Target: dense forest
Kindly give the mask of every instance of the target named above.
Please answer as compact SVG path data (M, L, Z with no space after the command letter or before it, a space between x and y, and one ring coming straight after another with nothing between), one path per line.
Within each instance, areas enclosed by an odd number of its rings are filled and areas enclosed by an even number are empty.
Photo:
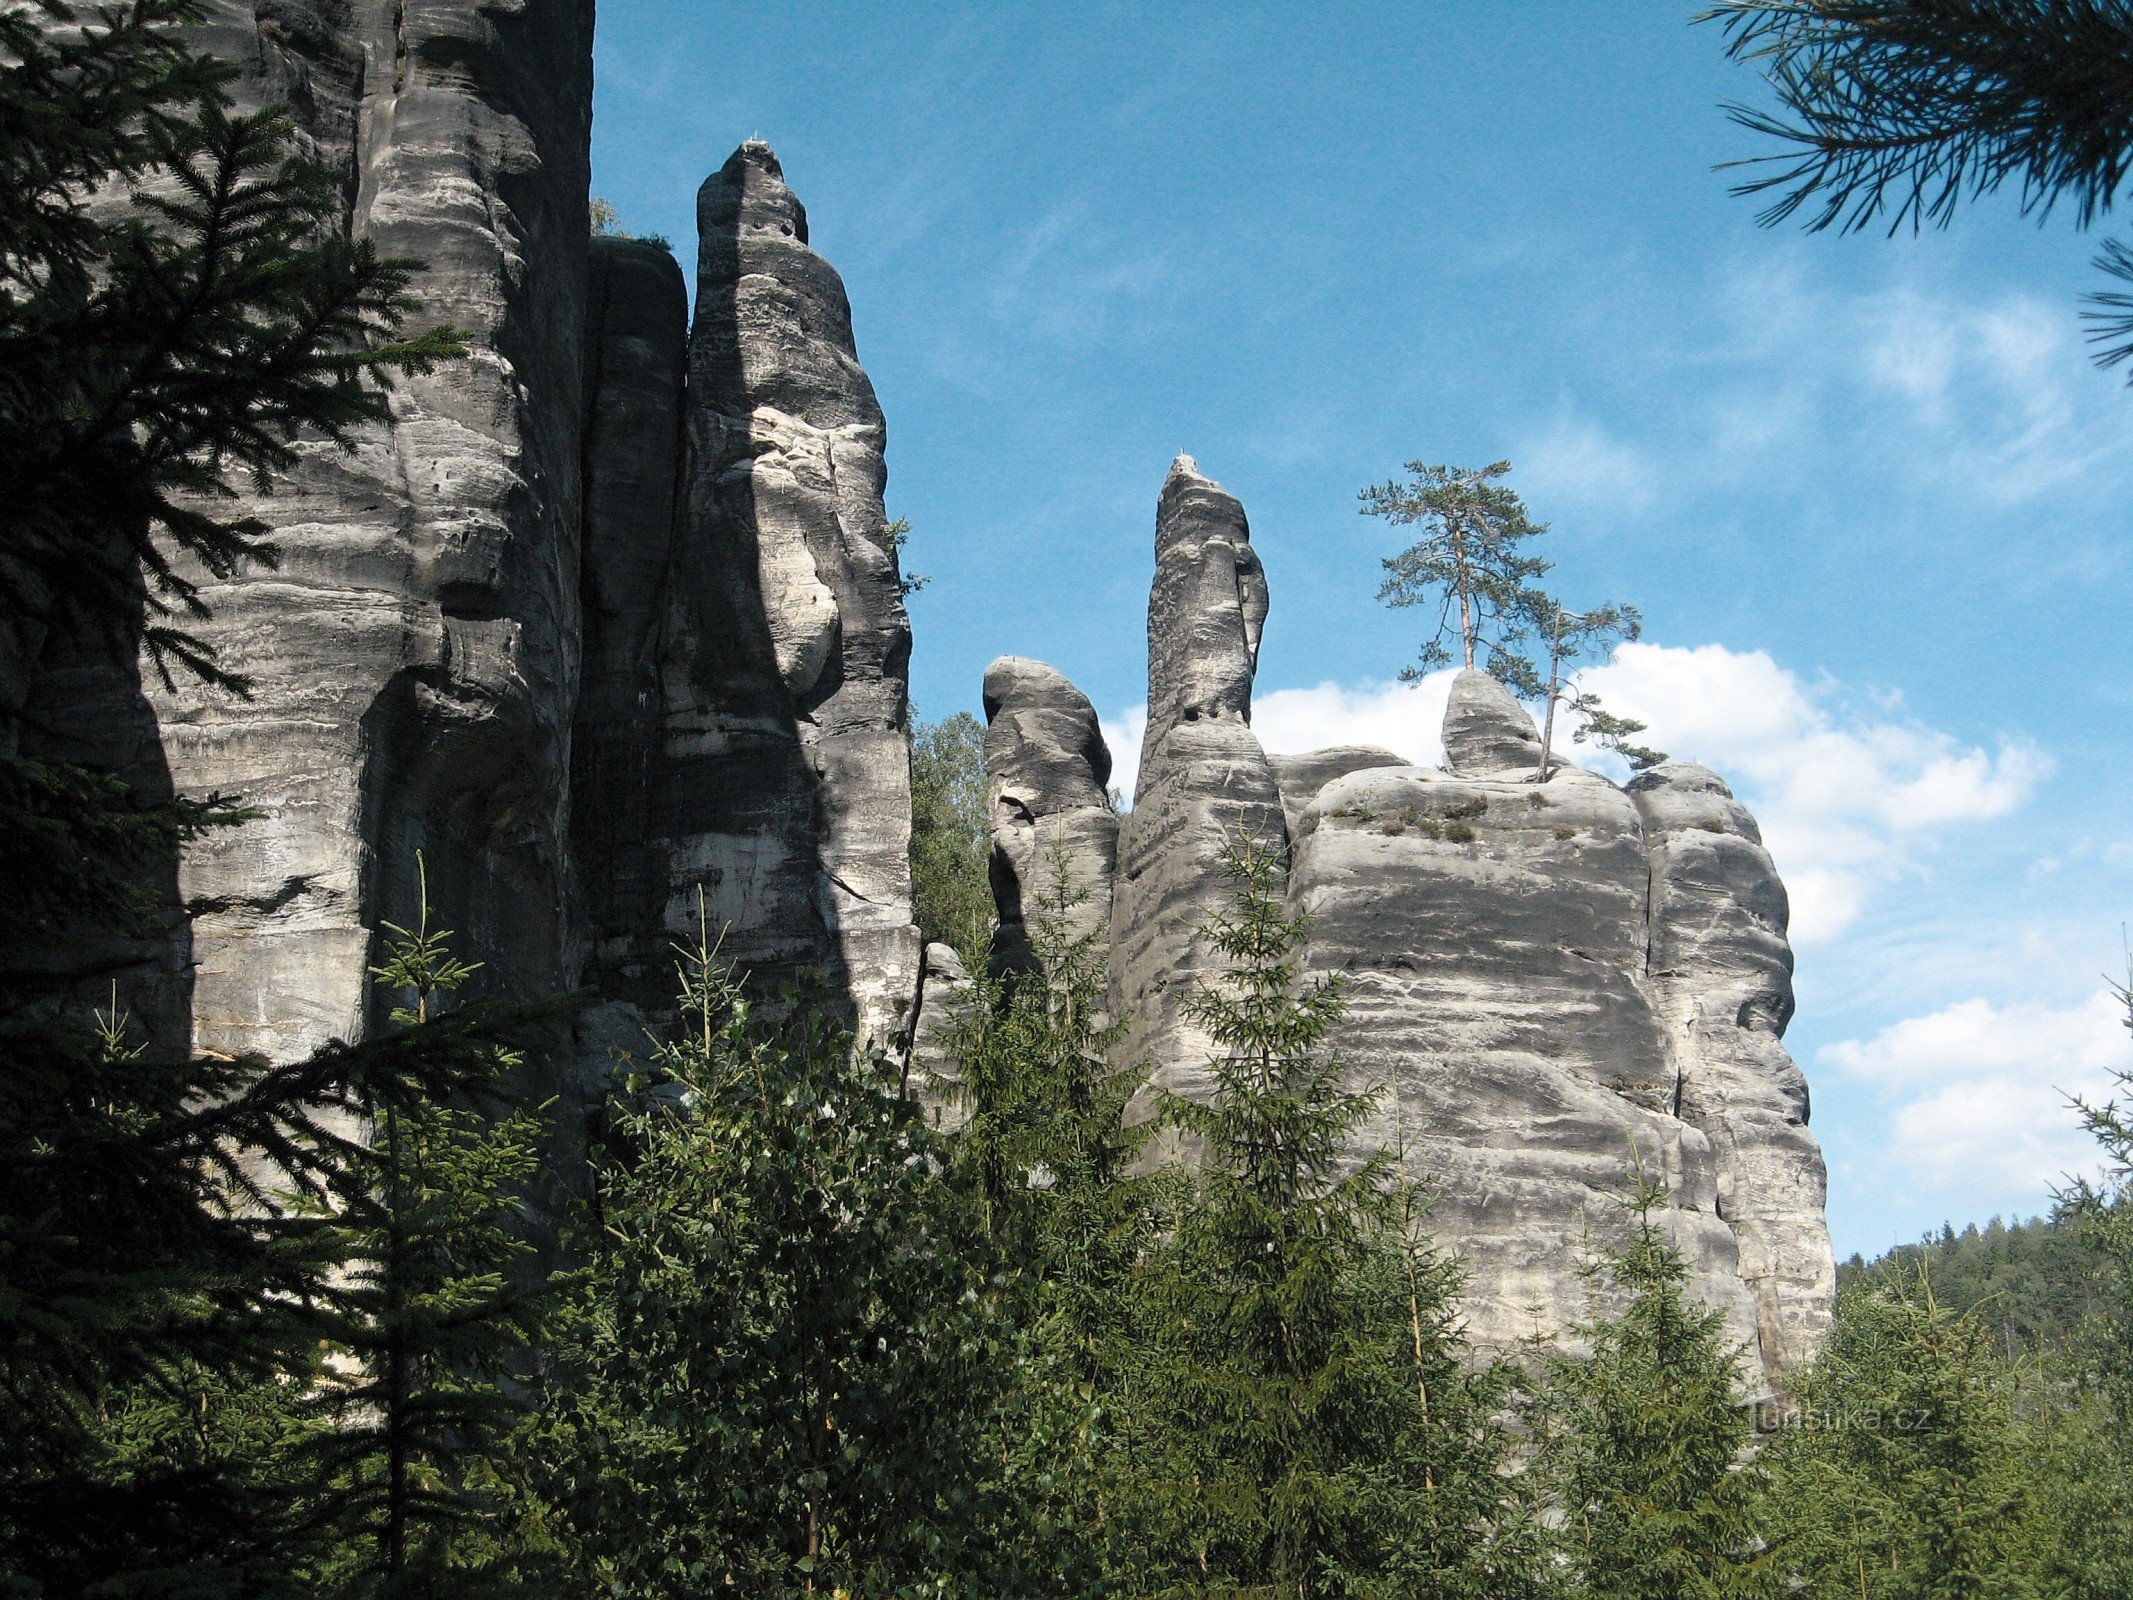
M902 1066L855 1040L833 999L804 985L765 995L722 958L708 916L679 955L671 1027L620 1066L591 1127L593 1181L575 1190L542 1179L560 1109L520 1090L581 999L499 1006L429 910L383 936L389 1028L290 1064L155 1052L119 1002L11 980L0 1009L0 1583L8 1597L555 1595L1685 1597L2122 1597L2133 1585L2133 1065L2116 1102L2085 1108L2103 1176L2069 1188L2050 1219L1942 1236L1845 1269L1831 1344L1782 1394L1752 1393L1718 1317L1693 1301L1653 1186L1623 1193L1621 1243L1589 1253L1592 1317L1562 1347L1477 1351L1463 1335L1460 1262L1431 1241L1429 1189L1388 1156L1356 1167L1344 1155L1378 1092L1351 1088L1326 1040L1348 1001L1338 981L1305 973L1277 845L1234 840L1229 904L1207 928L1224 965L1189 1001L1213 1048L1206 1099L1169 1098L1119 1062L1100 955L1053 904L1028 907L1034 960L988 971L981 733L966 715L915 731L913 866L922 925L965 955L974 989L945 1041L952 1117L908 1094ZM342 198L274 115L231 111L224 70L185 47L188 0L136 0L93 13L46 0L0 9L0 517L0 632L59 635L248 692L199 641L200 572L272 557L264 527L218 514L232 480L286 468L296 438L342 442L383 416L394 377L459 357L452 330L410 333L412 270L334 232ZM160 908L143 889L181 846L243 820L228 803L139 793L113 774L28 755L12 729L0 749L0 865L10 948L151 937Z

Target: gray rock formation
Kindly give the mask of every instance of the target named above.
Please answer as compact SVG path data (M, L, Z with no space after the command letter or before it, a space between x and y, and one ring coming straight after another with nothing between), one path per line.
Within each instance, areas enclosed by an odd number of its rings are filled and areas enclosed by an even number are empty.
M1733 1336L1748 1343L1756 1329L1738 1273L1735 1240L1717 1211L1715 1162L1708 1138L1673 1114L1675 1077L1663 1028L1642 990L1648 871L1636 806L1610 783L1463 778L1411 768L1362 771L1327 785L1310 808L1294 858L1291 899L1313 918L1308 964L1347 981L1350 1007L1334 1039L1357 1083L1383 1084L1412 1170L1438 1184L1434 1228L1467 1259L1469 1324L1477 1341L1497 1349L1580 1321L1588 1296L1575 1268L1587 1241L1614 1238L1637 1163L1673 1192L1667 1222L1690 1263L1699 1298L1726 1311Z
M950 946L932 942L925 947L922 1007L913 1028L905 1085L907 1094L922 1104L932 1125L940 1131L955 1132L969 1121L970 1107L958 1092L963 1078L952 1047L955 1030L968 1018L968 1008L975 1003L975 988L960 958Z
M700 890L713 925L729 927L730 954L765 980L807 967L829 970L852 996L861 1030L881 1042L911 1025L921 977L921 943L911 915L906 670L911 639L882 502L884 421L855 355L849 308L837 273L808 247L806 215L767 144L745 143L699 192L699 289L690 350L685 485L662 664L666 769L660 824L669 858L667 925L693 925Z
M1832 1285L1819 1153L1806 1128L1805 1088L1778 1041L1791 1005L1783 894L1748 816L1702 768L1663 767L1624 790L1574 765L1538 782L1539 742L1531 717L1496 680L1469 670L1455 679L1445 722L1446 771L1414 766L1388 751L1349 747L1268 759L1249 728L1250 690L1267 590L1238 505L1181 458L1162 491L1149 634L1149 726L1136 805L1121 829L1113 927L1113 999L1129 1011L1128 1059L1151 1061L1158 1080L1187 1095L1203 1092L1209 1048L1179 1016L1179 1003L1211 965L1196 931L1227 893L1217 862L1224 833L1239 827L1290 847L1290 900L1312 920L1307 965L1345 980L1351 998L1336 1039L1354 1087L1379 1086L1384 1112L1356 1153L1389 1144L1437 1191L1436 1232L1468 1265L1468 1323L1484 1348L1559 1335L1590 1313L1581 1262L1626 1225L1622 1202L1640 1170L1670 1191L1663 1222L1689 1262L1693 1289L1774 1377L1812 1352L1827 1326ZM1003 854L1022 850L1015 817L995 814Z
M1717 1203L1738 1241L1741 1276L1754 1294L1760 1346L1775 1371L1795 1367L1813 1354L1828 1331L1834 1271L1824 1218L1825 1174L1817 1143L1808 1129L1808 1086L1780 1041L1793 1009L1786 895L1753 819L1715 774L1699 766L1671 762L1635 777L1629 789L1642 818L1652 865L1649 987L1678 1063L1679 1115L1710 1138L1716 1154Z
M207 838L184 865L183 892L207 904L193 926L192 1031L202 1046L287 1057L364 1030L379 1003L367 972L379 923L412 918L419 856L426 862L434 915L484 967L483 981L510 993L550 992L569 976L573 935L567 880L567 747L577 668L580 362L586 274L592 0L529 0L508 9L466 0L410 6L383 0L267 8L214 0L203 37L242 70L241 100L290 104L312 151L346 174L352 226L387 255L420 258L421 319L464 329L473 355L399 387L392 424L363 439L352 456L315 446L299 471L248 506L279 532L283 562L207 586L208 639L258 686L252 700L150 685L155 737L178 789L231 791L263 813L257 822Z
M143 687L133 662L84 665L31 638L4 640L0 705L37 707L78 736L56 753L121 767L151 789L229 792L261 818L203 841L166 888L200 902L195 922L131 961L135 1006L206 1048L287 1058L370 1027L382 1002L368 977L383 921L411 922L421 862L433 912L494 992L546 995L588 977L612 998L586 1049L621 1049L670 1003L670 939L704 917L767 986L802 968L825 969L877 1041L910 1025L922 969L910 908L905 680L909 633L883 511L883 419L853 350L849 308L767 146L747 144L702 189L700 289L692 333L679 268L658 245L587 236L592 0L341 0L260 7L210 0L200 39L241 69L240 99L291 105L303 147L346 173L351 227L390 255L421 259L422 317L464 329L472 354L399 388L392 418L349 453L309 448L302 469L246 505L279 533L283 563L206 586L208 641L259 685L254 699Z
M992 834L990 876L998 917L991 950L995 971L1028 970L1036 959L1026 915L1048 913L1058 920L1058 936L1070 942L1104 934L1109 927L1120 823L1108 800L1111 760L1093 705L1071 683L1049 666L1020 657L1002 657L987 668L982 698L988 723L984 744Z
M1443 732L1447 767L1466 776L1538 771L1541 746L1532 718L1503 684L1488 674L1468 667L1456 674L1447 703Z
M1412 765L1403 757L1383 748L1364 746L1339 746L1302 754L1270 754L1269 763L1277 783L1289 839L1293 841L1301 837L1303 820L1308 808L1327 784L1352 772Z
M1229 887L1219 864L1227 841L1242 834L1279 848L1287 830L1273 770L1249 724L1253 675L1269 600L1242 506L1182 456L1173 464L1159 497L1149 623L1149 716L1133 809L1120 826L1118 875L1113 895L1112 988L1114 1013L1127 1019L1122 1060L1153 1064L1153 1081L1180 1093L1194 1094L1205 1086L1209 1043L1183 1014L1182 1003L1211 965L1202 925L1224 906Z

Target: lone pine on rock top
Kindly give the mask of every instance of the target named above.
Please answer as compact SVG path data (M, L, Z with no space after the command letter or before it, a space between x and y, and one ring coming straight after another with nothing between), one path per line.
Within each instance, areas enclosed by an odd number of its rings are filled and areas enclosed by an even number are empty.
M347 171L352 224L389 254L420 259L424 315L464 330L473 357L406 383L393 415L346 456L326 452L245 506L273 530L283 561L210 586L210 641L260 688L250 701L19 651L0 661L0 692L36 709L55 756L115 767L149 788L229 792L258 816L201 844L171 890L196 913L134 949L120 998L166 1041L287 1060L376 1026L368 970L382 923L408 920L423 858L433 904L496 991L527 996L588 984L606 1000L579 1020L583 1084L666 1003L669 940L705 906L732 958L766 978L823 969L875 1039L938 1038L940 1000L965 991L952 956L922 950L911 912L906 613L884 491L885 423L855 350L848 303L768 145L745 143L701 189L694 326L680 269L659 243L589 235L592 0L528 0L507 12L472 0L350 0L331 25L292 30L233 0L208 0L200 40L236 67L240 102L292 104L308 152ZM1812 1351L1829 1319L1832 1270L1804 1084L1779 1041L1792 1006L1784 895L1749 816L1705 769L1663 765L1622 789L1572 766L1535 785L1532 720L1489 678L1463 673L1447 714L1445 772L1363 748L1269 758L1250 729L1251 685L1269 596L1241 505L1181 457L1161 490L1149 625L1149 725L1134 811L1121 822L1105 803L1109 764L1090 704L1050 668L1009 657L984 682L1002 959L1022 959L1023 903L1049 860L1068 862L1077 917L1110 930L1112 1004L1164 1085L1196 1093L1206 1054L1180 999L1210 963L1200 923L1221 900L1220 842L1240 827L1289 850L1291 896L1314 920L1310 961L1351 984L1338 1044L1359 1080L1387 1086L1377 1140L1399 1119L1410 1160L1440 1183L1435 1227L1468 1258L1473 1331L1498 1346L1578 1319L1584 1243L1614 1226L1636 1162L1664 1181L1697 1289L1775 1373ZM83 981L107 982L109 951L83 954Z

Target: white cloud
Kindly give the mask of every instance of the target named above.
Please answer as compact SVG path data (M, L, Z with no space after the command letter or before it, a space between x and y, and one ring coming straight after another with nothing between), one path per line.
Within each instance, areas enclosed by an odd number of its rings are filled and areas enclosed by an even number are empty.
M1792 898L1794 938L1804 943L1831 938L1855 921L1875 888L1914 869L1939 835L1958 825L2002 817L2026 803L2053 765L2032 743L2009 739L1990 752L1882 706L1859 709L1831 682L1809 685L1761 651L1736 652L1717 645L1685 648L1633 643L1584 679L1610 709L1648 723L1644 741L1717 770L1756 814Z
M2050 760L2029 743L2010 739L1991 752L1901 716L1900 707L1872 706L1859 712L1833 683L1807 684L1764 652L1737 652L1718 645L1685 648L1634 643L1584 679L1610 709L1648 723L1647 743L1715 768L1757 816L1792 898L1795 942L1810 943L1834 937L1856 921L1875 890L1917 868L1935 843L1953 827L2004 816L2026 802L2052 769ZM1426 766L1442 761L1441 720L1453 673L1443 670L1415 683L1322 684L1256 695L1253 726L1271 753L1293 753L1342 744L1379 744ZM1103 723L1119 787L1130 793L1147 719L1144 705ZM1589 747L1564 740L1566 754L1620 777L1626 769Z
M2070 1174L2094 1168L2097 1151L2067 1100L2073 1094L2095 1101L2110 1097L2113 1070L2133 1068L2120 1000L2100 990L2080 1004L2062 1008L2024 1002L2000 1007L1978 997L1890 1025L1868 1039L1841 1041L1824 1048L1817 1059L1867 1086L1893 1105L1887 1159L1915 1184L1925 1185L1948 1213L1977 1215L1994 1208L2032 1208Z
M1127 709L1116 718L1100 718L1100 730L1112 757L1111 786L1120 792L1130 804L1135 792L1138 768L1147 722L1147 705L1141 704Z
M1523 444L1515 457L1522 489L1540 505L1560 500L1579 503L1602 503L1621 511L1638 512L1650 507L1659 475L1644 453L1584 416L1566 412L1535 438Z

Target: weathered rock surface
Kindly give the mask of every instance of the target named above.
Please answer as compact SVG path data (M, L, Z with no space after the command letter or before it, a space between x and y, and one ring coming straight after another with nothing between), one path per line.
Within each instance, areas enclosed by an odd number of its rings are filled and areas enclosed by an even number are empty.
M881 1043L913 1025L922 950L911 912L906 672L911 638L883 505L885 426L870 383L856 360L848 302L835 271L808 247L806 215L768 145L750 141L705 183L698 197L699 285L689 361L685 485L662 664L666 769L658 822L671 860L665 917L669 928L694 927L700 890L712 925L728 927L731 955L765 981L807 968L826 970L850 993L862 1031Z
M526 0L510 9L464 0L409 6L383 0L263 8L216 0L202 37L241 69L240 99L290 104L312 151L347 174L352 227L387 255L420 258L421 319L465 330L472 355L399 386L392 424L361 439L351 456L317 445L296 474L248 506L281 534L282 564L209 585L207 638L258 685L252 700L150 685L156 740L178 789L231 791L264 815L204 841L184 865L182 891L207 905L194 924L193 1031L202 1046L286 1057L364 1030L380 1002L367 975L379 923L413 919L419 857L426 864L434 918L502 991L550 992L570 975L572 934L567 886L567 735L577 667L580 361L586 273L592 0Z
M953 1033L968 1017L968 1008L975 1003L975 988L959 956L946 944L930 943L925 947L922 1003L912 1034L906 1078L906 1094L920 1102L934 1128L947 1132L957 1131L969 1121L970 1108L959 1092L963 1077L952 1048Z
M1179 1004L1213 966L1197 932L1228 892L1218 863L1224 834L1239 827L1290 847L1289 897L1311 919L1307 966L1345 980L1350 1004L1335 1038L1354 1088L1378 1087L1383 1111L1355 1153L1390 1145L1437 1191L1436 1233L1467 1262L1469 1326L1485 1348L1560 1335L1591 1313L1582 1263L1627 1225L1623 1202L1641 1172L1669 1190L1662 1221L1688 1261L1694 1291L1773 1377L1812 1353L1829 1321L1831 1281L1819 1154L1806 1128L1805 1088L1778 1041L1791 1001L1783 892L1744 809L1702 768L1662 767L1626 791L1571 765L1538 782L1539 739L1530 714L1495 680L1471 670L1456 676L1444 726L1447 771L1414 766L1391 752L1354 746L1268 759L1249 728L1251 682L1268 599L1240 506L1182 459L1163 488L1149 629L1149 724L1136 807L1123 822L1114 902L1113 993L1128 1014L1127 1060L1149 1060L1159 1081L1188 1096L1204 1092L1211 1047L1179 1016ZM1013 852L1017 818L995 814L996 837Z
M1109 926L1120 822L1109 801L1110 758L1093 705L1066 678L1042 662L1003 656L987 668L982 699L988 723L984 744L992 834L990 875L998 918L991 946L995 971L1028 971L1037 959L1026 918L1047 915L1056 919L1058 937L1069 943L1104 934Z
M1469 1323L1478 1342L1500 1348L1583 1318L1588 1293L1575 1268L1587 1241L1615 1237L1637 1165L1672 1191L1667 1223L1690 1264L1698 1297L1726 1312L1733 1336L1748 1343L1756 1332L1732 1234L1718 1214L1714 1154L1705 1134L1674 1115L1675 1075L1664 1031L1641 986L1646 944L1647 865L1636 806L1611 784L1461 778L1409 768L1363 771L1328 784L1311 807L1291 873L1292 900L1313 918L1308 964L1346 980L1351 1000L1335 1041L1358 1084L1381 1084L1411 1169L1437 1182L1436 1231L1467 1258Z
M1364 746L1339 746L1302 754L1270 754L1269 763L1277 783L1290 841L1300 839L1305 815L1318 794L1333 780L1361 770L1410 766L1406 758L1383 748Z
M1443 733L1447 767L1455 773L1473 777L1522 770L1528 774L1537 773L1540 759L1540 739L1532 718L1503 684L1488 674L1468 667L1455 676L1447 704Z
M1225 905L1230 886L1220 864L1227 841L1241 834L1278 849L1285 841L1285 820L1273 770L1249 724L1251 688L1268 601L1265 579L1241 504L1182 456L1173 464L1159 498L1149 624L1149 715L1134 806L1122 823L1113 903L1112 986L1114 1013L1127 1019L1122 1060L1152 1063L1154 1082L1187 1095L1205 1088L1209 1043L1183 1013L1183 1004L1212 963L1202 925Z
M1643 820L1651 858L1650 988L1679 1066L1679 1115L1708 1136L1715 1150L1718 1206L1738 1240L1741 1275L1755 1297L1760 1347L1774 1371L1796 1367L1813 1355L1829 1328L1834 1270L1824 1216L1826 1176L1818 1145L1808 1129L1808 1086L1780 1041L1793 1010L1787 898L1753 819L1717 775L1700 766L1670 762L1640 775L1628 786Z

